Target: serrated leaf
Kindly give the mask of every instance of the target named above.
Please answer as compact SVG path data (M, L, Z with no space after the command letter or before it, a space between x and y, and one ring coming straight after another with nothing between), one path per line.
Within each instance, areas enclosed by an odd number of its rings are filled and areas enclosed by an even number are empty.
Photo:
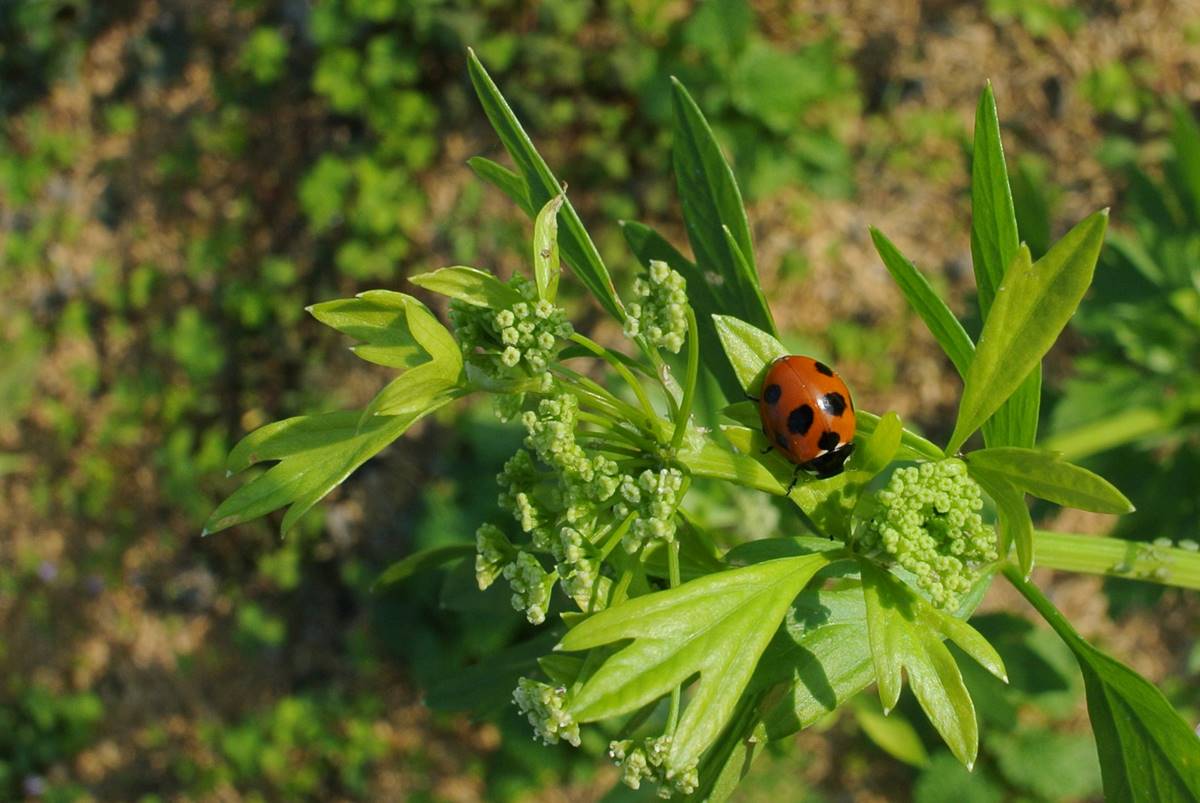
M974 355L974 344L959 321L912 262L905 258L886 236L872 226L870 233L876 249L884 264L912 308L918 314L961 376L965 377Z
M471 544L454 544L428 548L412 554L388 567L374 582L371 587L373 591L381 588L399 583L419 573L474 554L476 548Z
M449 396L431 401L428 408L400 416L378 416L362 422L360 412L350 411L294 418L268 425L249 435L234 448L229 461L231 471L265 460L279 460L279 463L234 492L211 514L204 527L206 533L213 533L290 505L280 529L285 534L301 516L363 463L401 435L416 421L449 401Z
M867 613L867 629L881 702L885 711L893 710L900 697L903 670L916 697L929 719L956 757L965 765L972 766L977 755L978 733L974 707L957 665L942 639L949 638L987 669L1004 679L1003 661L987 641L965 622L938 611L899 580L870 561L864 560L860 562Z
M1002 476L1022 491L1062 506L1102 513L1121 514L1132 512L1135 507L1117 488L1100 476L1086 469L1068 462L1059 454L1042 450L1015 448L990 448L969 453L965 458L968 465Z
M981 316L985 323L990 315L994 296L1020 246L1017 223L1005 161L994 95L989 82L981 94L976 113L972 166L972 213L971 248ZM992 420L984 422L984 436L988 445L1005 446L1033 446L1040 406L1041 372L1039 363L1026 372L1019 385L997 410Z
M998 553L1003 557L1007 557L1010 545L1015 544L1018 560L1023 576L1028 576L1033 567L1034 553L1032 520L1022 492L1004 476L975 466L968 463L969 472L995 502L999 519L1000 548Z
M548 201L539 212L535 220L533 242L533 261L539 297L553 302L556 296L560 272L560 258L557 238L558 214L565 200L565 194L559 194Z
M697 760L723 730L759 659L791 603L817 571L830 563L823 553L771 561L709 575L672 589L638 597L592 616L569 631L559 648L574 652L632 638L632 642L607 660L572 698L569 711L579 721L593 721L630 712L662 696L698 673L699 678L680 720L667 761L669 768L680 769Z
M522 177L493 161L484 157L475 156L467 160L467 164L476 175L502 192L529 216L533 217L534 211L530 202L527 184Z
M1073 652L1084 677L1088 707L1099 754L1105 799L1114 803L1178 803L1200 800L1200 738L1180 716L1157 688L1125 665L1097 649L1083 639L1038 588L1022 578L1014 567L1006 567L1005 575L1037 610Z
M702 271L659 234L645 225L632 221L622 221L621 226L623 235L641 264L646 265L652 260L662 260L686 279L688 299L696 314L702 357L705 369L713 375L727 400L738 399L743 393L723 353L712 316L726 307L718 304L710 276Z
M699 269L720 276L723 282L714 288L718 300L726 311L731 311L769 332L776 332L772 317L763 297L757 273L748 223L737 183L702 113L680 82L672 78L672 106L674 117L673 162L689 240ZM730 240L736 244L744 265L730 248ZM728 241L722 227L729 227Z
M535 147L497 87L473 51L468 49L468 73L486 115L525 182L529 201L528 214L541 209L551 198L561 194L563 189ZM623 321L625 314L608 271L577 213L568 199L561 210L559 241L562 254L579 278L603 307L617 319Z
M1036 264L1031 264L1028 248L1020 248L997 292L977 345L976 354L968 371L954 431L946 450L946 454L955 454L970 434L980 427L1016 390L1051 347L1077 307L1091 281L1107 222L1107 213L1103 210L1082 221L1053 246Z
M521 301L522 297L517 291L488 272L465 266L454 266L410 277L408 281L420 287L472 305L492 309L503 309Z

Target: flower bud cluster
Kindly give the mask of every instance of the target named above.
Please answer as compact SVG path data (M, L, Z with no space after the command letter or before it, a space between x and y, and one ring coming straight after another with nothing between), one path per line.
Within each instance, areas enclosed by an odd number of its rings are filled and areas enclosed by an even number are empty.
M674 513L678 505L683 485L683 475L678 469L664 468L657 471L646 469L636 479L630 475L625 475L619 489L622 501L614 510L622 518L631 510L638 514L623 541L624 547L631 555L650 542L670 543L674 541L676 529Z
M622 782L632 789L638 790L644 780L657 783L659 797L668 798L676 794L692 794L698 786L698 772L695 764L680 770L668 768L667 761L671 745L671 737L665 735L639 740L628 739L610 742L609 756L622 772Z
M984 523L980 514L983 504L981 488L968 474L966 466L961 460L952 458L895 470L886 487L875 496L880 508L857 536L859 547L868 553L884 555L914 575L918 585L939 608L953 607L978 579L981 566L997 559L997 538L993 527Z
M687 316L688 301L686 293L686 281L680 273L670 268L664 261L652 260L646 273L635 280L634 291L637 301L628 305L624 331L627 336L635 337L643 333L653 345L676 354L682 347L688 329Z
M465 357L492 378L509 379L520 373L530 377L541 377L547 387L551 378L547 370L554 357L558 341L571 336L573 329L563 309L546 300L538 298L536 284L522 276L514 275L507 285L516 291L521 300L499 310L474 305L458 300L451 301L450 316Z
M540 739L544 745L557 744L561 739L578 748L580 742L579 726L566 711L566 689L521 677L513 694L514 702L533 727L536 739Z
M557 574L545 571L539 560L528 551L519 551L514 560L504 566L502 572L513 592L511 600L514 610L523 610L530 624L540 624L544 622L550 602L550 598Z
M515 560L516 550L501 530L493 524L485 523L479 527L476 533L476 578L480 590L486 590L504 570L505 566Z

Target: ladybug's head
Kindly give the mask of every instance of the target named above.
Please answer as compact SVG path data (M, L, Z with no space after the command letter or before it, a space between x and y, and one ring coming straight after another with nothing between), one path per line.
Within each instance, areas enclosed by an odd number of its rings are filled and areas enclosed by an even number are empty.
M803 468L816 474L817 477L822 479L832 477L842 473L846 461L854 451L854 442L847 442L803 464Z

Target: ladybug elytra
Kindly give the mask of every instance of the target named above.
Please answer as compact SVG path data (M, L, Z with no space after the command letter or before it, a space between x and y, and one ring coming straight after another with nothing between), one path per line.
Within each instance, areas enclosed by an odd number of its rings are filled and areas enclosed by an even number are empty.
M775 448L800 469L815 473L818 478L832 477L842 472L845 462L854 449L855 415L851 394L843 381L824 363L807 356L789 355L776 359L767 370L758 402L763 432L771 444L766 451Z

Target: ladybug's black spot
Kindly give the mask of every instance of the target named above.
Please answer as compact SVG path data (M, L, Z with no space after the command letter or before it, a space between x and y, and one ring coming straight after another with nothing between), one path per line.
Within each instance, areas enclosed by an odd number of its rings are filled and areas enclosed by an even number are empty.
M780 449L786 452L790 451L788 439L782 434L776 434L776 442Z
M782 394L782 390L779 384L771 384L764 389L763 398L767 404L773 405L778 402Z
M831 368L825 364L819 361L814 361L814 366L817 371L823 375L833 377L833 372Z
M790 412L787 421L788 430L794 434L803 436L809 431L814 419L814 412L808 404L802 404Z
M832 450L836 448L840 442L840 437L836 432L830 431L825 431L820 437L818 441L818 446L823 450Z
M843 414L847 406L845 398L838 392L830 392L821 397L818 403L823 410L836 417Z

